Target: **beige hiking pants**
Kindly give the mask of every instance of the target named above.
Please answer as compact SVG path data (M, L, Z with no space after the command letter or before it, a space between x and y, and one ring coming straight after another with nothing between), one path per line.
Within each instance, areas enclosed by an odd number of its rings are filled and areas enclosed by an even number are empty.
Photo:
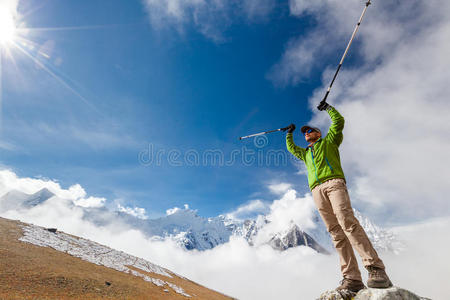
M344 278L358 280L362 280L353 248L358 252L362 259L364 266L373 266L385 269L384 264L373 247L364 230L354 215L347 189L344 179L331 179L315 187L312 191L314 201L329 233L330 233L335 247L340 257L341 271Z

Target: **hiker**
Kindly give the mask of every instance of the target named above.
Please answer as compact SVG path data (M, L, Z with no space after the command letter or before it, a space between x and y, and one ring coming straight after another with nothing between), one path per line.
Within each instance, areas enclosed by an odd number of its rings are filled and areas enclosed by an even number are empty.
M327 134L323 139L319 128L304 125L300 130L309 144L305 149L294 144L293 133L296 127L292 124L286 128L288 132L286 138L287 149L295 156L304 162L308 171L308 180L314 201L330 235L340 258L341 270L343 279L336 291L347 290L356 293L361 289L365 288L353 249L357 251L361 257L364 265L369 273L367 286L373 288L387 288L393 286L385 271L385 267L364 230L354 215L346 185L345 177L341 165L339 152L338 148L343 140L344 119L336 109L324 101L318 108L320 111L326 110L331 118L332 123Z

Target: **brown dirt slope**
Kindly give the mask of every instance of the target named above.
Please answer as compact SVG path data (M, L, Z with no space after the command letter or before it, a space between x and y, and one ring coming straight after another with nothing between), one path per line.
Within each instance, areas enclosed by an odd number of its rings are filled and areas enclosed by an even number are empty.
M175 275L171 278L152 273L146 274L154 278L159 278L183 288L193 298L188 298L177 293L166 286L160 287L145 281L142 278L91 263L47 247L40 247L17 240L22 236L21 222L0 218L0 299L94 299L184 299L199 299L212 300L233 299L188 280Z

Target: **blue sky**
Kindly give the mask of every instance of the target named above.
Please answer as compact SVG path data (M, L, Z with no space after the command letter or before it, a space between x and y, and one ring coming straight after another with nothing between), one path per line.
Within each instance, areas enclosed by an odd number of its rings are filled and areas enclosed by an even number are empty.
M254 198L266 199L266 182L287 180L302 186L305 182L302 177L291 180L296 168L289 163L281 167L253 164L247 166L238 161L230 166L219 167L208 164L192 167L177 167L166 164L145 166L139 163L138 154L152 144L155 150L198 151L201 156L208 149L221 150L228 159L231 151L246 146L249 150L284 149L284 135L278 134L268 137L268 146L263 149L256 148L252 140L238 141L239 136L285 126L292 122L306 122L310 117L306 99L319 82L320 73L314 74L303 83L295 86L283 87L270 80L271 68L280 57L290 37L299 36L308 28L308 20L290 16L287 4L276 6L271 12L257 20L250 20L231 11L230 18L236 18L232 25L222 29L223 40L216 41L198 32L192 24L184 24L183 33L173 27L153 28L143 2L136 1L92 1L81 3L70 1L21 1L18 5L18 12L29 31L23 38L35 43L35 50L26 49L29 57L17 49L11 49L11 54L3 56L2 142L11 146L1 148L2 164L12 168L21 176L41 176L57 180L65 187L79 182L91 195L106 197L110 200L119 198L126 203L146 208L149 213L162 213L168 208L186 203L204 215L214 215L228 211ZM37 60L52 72L54 76L32 61ZM39 55L38 48L48 56Z
M107 198L111 205L119 204L145 208L149 216L163 215L166 209L187 204L205 217L232 211L256 198L269 203L274 200L268 186L275 183L289 183L301 194L308 192L307 182L300 166L290 159L280 165L274 163L242 162L242 153L249 153L253 159L281 149L290 158L285 148L284 134L274 133L256 145L254 140L238 141L239 136L286 126L292 122L299 126L310 121L327 129L328 116L314 108L324 93L364 5L356 0L347 6L340 6L332 1L309 2L300 0L190 1L26 1L4 0L12 5L19 29L13 45L2 46L2 99L0 163L22 177L41 177L59 181L65 189L78 182L90 195ZM445 90L440 80L449 76L446 72L434 72L434 62L416 65L412 73L408 64L442 56L431 49L419 48L413 43L425 38L430 20L446 20L431 5L420 1L400 6L393 0L381 5L377 3L371 6L329 99L346 117L345 143L342 147L343 165L356 207L368 209L379 220L395 222L413 217L420 219L450 212L440 200L442 189L434 189L430 194L410 193L411 186L430 187L435 185L401 160L409 156L421 170L431 166L441 182L447 181L438 160L426 161L417 153L405 149L417 149L427 141L415 136L424 126L412 122L407 113L424 112L418 119L433 120L431 144L441 143L437 128L446 129L444 109L436 103L425 113L422 105L430 94ZM201 158L210 150L221 151L226 162L236 150L238 160L230 165L219 166L209 162L191 166L183 159L187 153L197 153ZM424 196L436 199L432 209L415 214ZM432 73L441 78L427 77L429 86L413 85L414 97L405 82L424 82L420 75ZM416 47L416 59L406 60L401 48ZM404 134L400 138L385 134L394 126ZM153 149L153 164L138 159ZM412 197L417 205L406 211L401 207ZM438 40L436 49L444 51L445 41ZM386 153L380 161L380 150L397 149ZM166 160L175 154L176 167ZM163 163L154 163L158 152ZM423 17L415 19L410 16L420 12ZM442 146L432 157L440 157ZM297 134L297 144L305 145Z

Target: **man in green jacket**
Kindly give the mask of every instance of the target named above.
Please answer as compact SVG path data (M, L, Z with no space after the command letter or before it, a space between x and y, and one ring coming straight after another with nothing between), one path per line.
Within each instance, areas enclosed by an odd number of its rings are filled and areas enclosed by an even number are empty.
M304 126L300 129L309 145L305 148L298 147L293 141L294 123L289 126L286 138L287 148L292 154L304 162L308 171L308 180L314 201L332 239L335 247L340 257L341 270L343 277L341 284L336 290L349 290L356 293L365 287L358 266L353 249L357 251L361 257L364 265L369 273L367 285L374 288L387 288L393 286L385 271L385 267L364 230L354 215L346 185L345 177L341 165L339 152L338 148L343 140L344 119L336 109L325 102L319 106L319 110L326 110L331 117L332 123L326 136L323 139L320 129L309 126Z

